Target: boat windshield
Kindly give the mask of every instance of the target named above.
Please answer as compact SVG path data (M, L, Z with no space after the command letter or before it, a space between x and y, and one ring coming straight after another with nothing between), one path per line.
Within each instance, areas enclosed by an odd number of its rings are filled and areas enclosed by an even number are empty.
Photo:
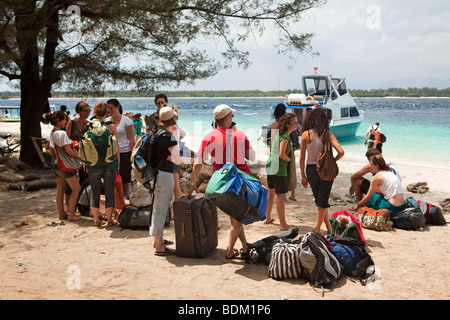
M328 79L325 77L305 77L303 82L303 86L305 95L310 96L329 96L330 90L329 92L329 88Z
M333 78L332 81L337 90L339 94L339 95L343 95L347 93L347 88L345 82L346 81L342 78Z
M347 94L347 88L345 82L345 78L339 78L324 76L304 76L303 79L303 91L305 95L314 97L314 99L326 99L330 98L335 99L342 95Z

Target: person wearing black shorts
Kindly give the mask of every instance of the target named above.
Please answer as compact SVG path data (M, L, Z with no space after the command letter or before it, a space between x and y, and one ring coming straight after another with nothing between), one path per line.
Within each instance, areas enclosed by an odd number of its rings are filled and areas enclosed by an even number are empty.
M305 189L309 184L311 187L317 208L318 208L316 225L313 232L320 232L321 225L325 223L328 234L331 234L331 226L328 215L328 209L330 206L328 202L333 182L320 179L317 172L317 160L323 149L323 142L325 137L325 143L329 142L337 152L335 158L336 162L344 156L344 152L333 133L329 132L329 125L327 116L325 112L322 108L316 108L308 112L302 127L300 158L301 184Z
M271 215L275 194L277 197L276 206L277 210L277 214L280 221L280 230L287 230L293 226L288 225L285 218L285 202L286 194L288 191L288 180L287 167L290 159L287 155L287 151L292 150L292 145L290 141L289 135L297 126L297 118L295 114L291 113L286 113L279 119L278 134L273 139L270 156L266 164L267 180L269 189L268 202L266 212L266 224L275 222Z

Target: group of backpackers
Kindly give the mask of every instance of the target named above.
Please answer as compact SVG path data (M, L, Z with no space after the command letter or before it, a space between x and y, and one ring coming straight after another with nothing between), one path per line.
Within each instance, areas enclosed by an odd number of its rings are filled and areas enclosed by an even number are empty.
M101 225L99 216L100 198L101 191L105 192L105 203L108 226L114 225L113 215L115 206L114 194L116 177L119 166L119 160L118 127L105 121L108 110L108 105L101 101L95 105L94 112L95 118L90 123L86 120L90 112L88 103L82 102L77 105L77 110L83 121L72 121L68 127L72 140L64 129L68 123L63 111L59 110L45 116L44 123L51 123L54 127L50 135L49 152L53 154L52 168L57 179L57 205L60 219L81 220L75 213L77 206L81 189L79 178L83 179L82 184L86 185L87 176L91 190L89 203L96 227ZM64 206L64 191L67 183L70 188L70 192L68 204L68 213ZM73 135L74 131L80 132L78 136ZM81 173L77 177L77 171Z

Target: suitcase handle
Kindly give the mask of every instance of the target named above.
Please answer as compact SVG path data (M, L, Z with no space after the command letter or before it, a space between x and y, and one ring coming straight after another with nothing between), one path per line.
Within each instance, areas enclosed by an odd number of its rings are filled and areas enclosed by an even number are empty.
M181 236L184 240L186 238L185 227L185 223L183 222L181 223L181 227L180 234L181 232Z

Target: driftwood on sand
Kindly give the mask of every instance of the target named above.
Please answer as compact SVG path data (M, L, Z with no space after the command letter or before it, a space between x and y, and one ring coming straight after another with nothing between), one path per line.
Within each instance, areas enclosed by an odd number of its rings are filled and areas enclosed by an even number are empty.
M15 190L36 191L45 188L52 188L56 187L56 180L53 174L48 170L46 170L41 173L37 173L35 169L30 169L25 163L14 157L7 156L3 157L0 157L0 191Z

